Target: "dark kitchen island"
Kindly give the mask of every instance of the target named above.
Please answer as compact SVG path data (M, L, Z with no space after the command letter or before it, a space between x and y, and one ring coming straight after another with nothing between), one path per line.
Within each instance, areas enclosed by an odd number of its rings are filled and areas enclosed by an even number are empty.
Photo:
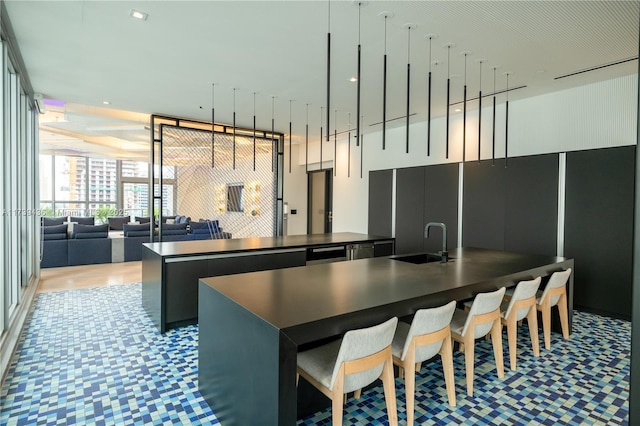
M413 314L418 308L438 306L453 300L460 301L474 297L477 293L514 285L520 280L541 276L548 277L551 273L574 266L573 260L559 257L531 255L472 248L460 248L449 252L453 259L447 263L414 264L388 258L376 258L201 279L199 286L199 390L224 425L295 425L297 415L296 364L297 352L350 330L379 323L393 316L400 317ZM572 319L573 273L568 284L569 324Z
M147 243L143 244L142 253L142 306L162 334L170 328L197 323L198 317L198 282L199 278L301 266L311 263L346 259L361 256L386 256L394 253L394 238L354 233L333 233L274 237ZM365 253L364 245L369 248L369 252Z

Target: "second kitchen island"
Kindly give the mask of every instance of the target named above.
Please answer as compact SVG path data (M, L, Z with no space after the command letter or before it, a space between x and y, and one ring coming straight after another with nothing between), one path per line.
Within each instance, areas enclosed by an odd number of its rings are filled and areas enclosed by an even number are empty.
M200 278L301 266L309 264L354 258L387 256L394 254L394 238L355 233L332 233L273 237L149 243L143 244L142 255L142 301L143 307L161 333L171 328L196 323L198 318L198 282Z

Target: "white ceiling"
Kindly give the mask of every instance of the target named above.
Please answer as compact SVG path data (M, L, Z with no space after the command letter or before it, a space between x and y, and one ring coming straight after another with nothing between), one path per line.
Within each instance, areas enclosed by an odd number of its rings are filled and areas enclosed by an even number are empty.
M386 48L388 59L388 119L405 116L407 62L411 63L411 121L426 121L427 76L430 62L428 34L436 34L431 44L431 69L433 73L433 116L445 115L447 75L451 77L451 103L462 101L465 72L463 52L468 51L466 78L470 98L478 95L482 58L482 94L493 93L496 66L496 91L506 88L505 72L509 72L509 87L527 86L509 93L510 101L637 72L637 60L561 79L554 77L638 56L639 1L373 1L369 2L337 1L4 1L34 90L47 98L65 101L66 107L51 110L41 137L42 148L94 151L107 156L143 158L148 152L148 114L158 113L204 120L211 120L212 82L215 86L216 121L232 123L235 108L238 126L252 127L255 91L257 127L270 130L274 96L276 130L287 134L291 99L294 138L304 134L309 103L308 123L319 138L322 105L326 111L327 31L331 30L331 131L337 109L338 132L348 129L347 116L351 113L351 127L355 127L356 85L348 80L355 75L359 30L362 49L362 110L364 132L379 131L382 114L382 64L385 46L385 26L381 11L393 12L387 21ZM149 14L147 21L135 20L128 15L133 8ZM408 23L414 24L409 47ZM395 120L388 125L403 125L405 120ZM453 43L448 61L447 43ZM477 108L477 102L470 102L468 108Z

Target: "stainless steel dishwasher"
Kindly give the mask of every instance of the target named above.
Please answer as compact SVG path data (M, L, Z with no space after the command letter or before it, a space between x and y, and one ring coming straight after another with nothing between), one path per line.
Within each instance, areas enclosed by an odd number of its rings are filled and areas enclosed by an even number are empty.
M362 243L358 244L349 244L346 246L347 258L349 260L354 260L374 257L374 243Z

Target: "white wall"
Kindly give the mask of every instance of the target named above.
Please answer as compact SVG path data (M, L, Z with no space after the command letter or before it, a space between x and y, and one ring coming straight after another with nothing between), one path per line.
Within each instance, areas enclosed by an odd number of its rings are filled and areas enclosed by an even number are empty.
M304 162L304 155L302 163L299 162L299 151L304 152L304 145L300 150L300 145L292 145L292 170L289 174L288 164L289 160L288 155L288 150L285 148L285 157L284 159L285 169L283 173L284 178L283 201L287 203L289 211L288 216L287 235L307 234L307 179ZM292 210L296 210L297 214L291 214Z
M509 157L581 150L636 144L637 90L637 74L627 76L517 101L509 101ZM445 117L433 119L431 127L431 157L426 155L426 122L415 122L410 125L410 154L405 153L405 126L387 129L386 150L382 150L381 131L364 136L364 169L360 179L360 148L351 143L351 176L347 178L347 136L338 139L337 162L337 175L334 179L333 231L368 232L368 171L438 164L462 161L462 113L450 116L449 159L445 158ZM481 159L490 159L492 140L492 101L488 98L483 102ZM477 159L477 139L478 115L476 111L467 111L466 161ZM498 100L496 116L496 158L505 158L505 115L504 94ZM305 183L296 187L296 203L306 202L305 150L304 143L298 149L298 179ZM310 170L318 169L319 149L317 140L309 144ZM332 148L323 148L323 165L332 167L333 144L325 143ZM295 223L301 234L306 232L306 214L304 225ZM285 174L285 195L288 183Z

